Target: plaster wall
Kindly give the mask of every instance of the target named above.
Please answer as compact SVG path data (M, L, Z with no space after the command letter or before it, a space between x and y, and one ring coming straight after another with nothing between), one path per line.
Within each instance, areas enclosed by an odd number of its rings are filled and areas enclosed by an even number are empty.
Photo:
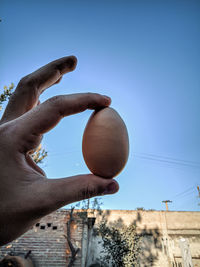
M106 220L108 224L113 225L113 223L120 225L129 225L132 223L136 225L138 234L142 234L142 252L140 258L140 266L152 266L159 267L176 266L180 267L183 266L182 252L180 246L180 239L184 239L189 244L189 248L192 258L193 266L200 267L200 212L187 212L165 211L136 211L114 210L104 210L102 214L95 213L96 221L95 226L103 220ZM93 261L98 260L102 246L99 242L99 238L93 237L92 246L91 257Z

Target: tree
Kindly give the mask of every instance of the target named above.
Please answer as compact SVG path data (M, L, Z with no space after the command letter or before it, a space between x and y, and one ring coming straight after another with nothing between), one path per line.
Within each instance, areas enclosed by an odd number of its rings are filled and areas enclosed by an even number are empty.
M2 105L5 101L9 100L10 95L11 96L13 88L14 88L14 84L12 82L9 87L5 86L4 86L3 90L4 89L3 93L0 95L0 110L2 110Z
M145 208L143 207L137 207L136 210L141 211L145 211Z
M15 88L14 83L12 83L8 86L4 86L3 91L4 92L0 94L0 111L3 110L3 104L8 101L13 92L14 86ZM32 158L35 162L37 164L38 164L42 163L44 158L48 156L47 155L48 153L42 148L41 143L36 150L31 154Z
M68 266L69 267L73 266L74 262L76 261L76 257L78 253L80 250L80 248L77 248L73 243L71 236L71 227L72 223L76 220L74 216L73 217L74 209L78 209L79 211L77 214L84 224L86 224L88 229L92 228L91 227L87 214L90 209L90 214L95 212L96 210L100 215L101 211L101 204L102 206L101 198L96 197L91 200L92 199L87 199L79 202L71 207L69 215L69 219L66 225L67 227L67 235L64 235L68 243L69 248L71 252L71 257ZM92 235L87 234L87 240L86 255L85 266L89 266L87 265L88 257L88 252L89 254L88 248L91 236Z
M44 148L43 150L41 143L37 148L33 154L31 154L32 158L35 162L37 164L42 163L44 158L47 157L48 154L47 151L46 152Z
M74 208L76 207L71 207L70 214L69 214L70 216L68 221L66 225L67 225L67 235L64 235L64 236L66 239L68 243L69 248L71 252L71 258L69 263L68 266L69 267L73 266L74 263L76 259L76 256L80 250L80 248L75 247L72 242L71 237L71 225L74 220L75 220L73 214Z
M141 236L136 233L136 225L132 224L128 226L108 226L106 221L102 221L95 232L102 237L103 245L103 256L100 256L100 261L102 266L107 266L107 263L111 263L112 266L119 267L132 267L137 266L139 255L141 250L140 245Z

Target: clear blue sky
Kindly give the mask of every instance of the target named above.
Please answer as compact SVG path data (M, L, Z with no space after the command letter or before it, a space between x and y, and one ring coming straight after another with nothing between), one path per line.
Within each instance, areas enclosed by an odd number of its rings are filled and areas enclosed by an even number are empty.
M78 59L77 70L65 76L60 84L50 88L40 97L42 102L53 95L83 92L97 92L109 95L112 99L112 107L116 109L125 121L128 129L130 140L130 156L127 166L117 179L120 185L120 191L115 195L103 197L103 208L112 209L134 209L139 206L148 209L165 209L164 204L160 201L168 199L174 201L170 206L170 210L199 210L196 187L200 182L200 51L200 1L153 1L134 0L120 1L115 0L84 1L70 0L44 1L1 0L0 5L0 52L0 88L13 82L17 84L20 78L53 60L68 55L76 55ZM43 146L50 153L43 166L48 177L64 177L88 172L82 156L81 145L83 130L92 111L88 111L63 119L61 123L44 137Z

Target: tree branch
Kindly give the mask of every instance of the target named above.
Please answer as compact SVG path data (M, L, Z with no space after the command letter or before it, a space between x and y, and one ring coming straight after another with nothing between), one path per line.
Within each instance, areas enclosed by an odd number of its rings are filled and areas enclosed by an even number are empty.
M76 259L76 256L80 249L81 248L75 248L73 244L72 245L71 236L71 222L74 221L73 215L74 207L72 207L70 211L70 217L68 222L67 223L67 235L64 235L64 236L66 239L68 243L71 253L71 257L70 261L68 265L68 267L72 267Z

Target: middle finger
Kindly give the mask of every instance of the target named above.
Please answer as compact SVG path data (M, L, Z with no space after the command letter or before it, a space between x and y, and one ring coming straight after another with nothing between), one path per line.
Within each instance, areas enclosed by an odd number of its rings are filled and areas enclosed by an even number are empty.
M32 73L22 78L17 87L15 91L11 97L1 120L1 123L7 122L20 116L31 109L37 105L40 94L47 88L60 81L63 75L68 72L72 71L76 68L77 61L76 57L72 56L64 57L57 60L51 62Z

